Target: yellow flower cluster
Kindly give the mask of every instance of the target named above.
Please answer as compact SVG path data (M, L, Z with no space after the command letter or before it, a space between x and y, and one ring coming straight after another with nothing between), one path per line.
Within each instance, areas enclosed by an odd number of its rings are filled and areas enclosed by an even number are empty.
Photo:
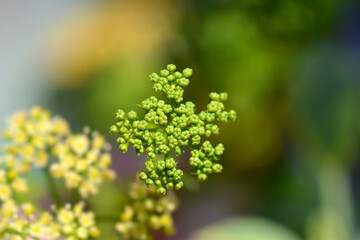
M85 132L84 134L71 135L66 138L64 142L57 144L53 150L53 154L58 157L59 161L51 165L50 169L51 175L55 178L64 178L66 187L70 189L79 189L81 196L85 198L92 194L96 194L98 187L104 180L107 181L113 180L116 176L114 171L108 168L111 164L111 154L107 151L109 148L105 141L105 138L101 135L97 133L93 133L91 139Z
M131 187L129 194L129 199L126 200L125 204L120 216L120 220L115 227L118 232L120 232L125 239L149 240L154 238L153 233L154 230L160 231L165 234L171 234L175 231L171 214L176 210L178 204L174 194L169 194L159 198L155 188L148 188L140 183L136 182Z
M116 176L114 171L108 168L111 164L110 147L103 136L95 132L91 134L89 129L85 129L83 134L72 134L66 121L59 117L53 117L50 112L39 107L34 107L29 112L21 111L10 118L7 126L3 133L4 138L10 141L3 149L5 155L3 158L0 173L0 200L10 198L12 188L17 192L24 192L27 188L26 182L18 176L29 171L34 167L44 168L51 173L53 178L64 178L66 187L70 189L77 189L82 197L85 198L92 194L96 194L99 186L104 180L113 180Z
M12 200L6 200L2 205L0 211L0 239L11 240L36 239L56 239L60 237L59 226L53 222L50 214L46 212L36 217L34 205L28 203L19 205Z
M55 209L55 218L47 210L41 214L35 214L35 210L34 206L28 203L20 206L16 204L13 200L6 200L3 204L0 210L0 239L18 240L29 239L54 240L60 239L69 240L79 240L99 237L100 233L98 229L95 225L94 213L83 211L84 203L79 203L72 208L69 204L58 210Z
M63 208L56 210L56 221L60 228L61 234L67 236L66 240L73 240L84 239L95 238L99 237L100 233L99 229L95 225L95 216L93 212L84 212L84 203L80 202L72 207L69 203Z
M31 170L30 166L33 164L38 167L43 167L47 166L49 159L48 151L54 146L57 145L59 141L62 141L63 137L70 134L69 127L66 121L59 117L52 117L50 112L39 107L34 107L29 112L23 111L16 113L9 119L7 127L3 132L3 137L10 142L5 146L4 151L7 154L11 154L17 156L25 163L30 165L27 170Z
M5 201L12 198L13 193L23 193L27 191L28 187L27 183L25 179L21 177L21 173L27 171L27 167L22 162L16 161L15 157L8 154L0 158L0 202Z

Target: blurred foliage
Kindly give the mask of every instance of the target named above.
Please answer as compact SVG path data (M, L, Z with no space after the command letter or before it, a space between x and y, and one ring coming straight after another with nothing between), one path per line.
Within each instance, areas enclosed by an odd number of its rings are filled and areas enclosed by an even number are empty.
M202 79L202 83L206 81L214 88L222 87L237 97L230 99L235 108L240 114L238 128L234 131L227 131L227 138L232 148L237 152L232 152L240 161L235 162L239 167L232 170L253 168L269 164L280 156L284 147L284 138L290 126L289 119L292 118L289 109L287 89L287 83L291 75L289 70L294 63L294 59L307 43L325 34L330 27L334 17L334 13L337 6L335 1L277 1L210 1L205 11L203 7L204 1L200 1L195 4L193 12L188 13L193 21L184 23L189 37L193 61L201 63L201 70L206 79Z
M192 86L185 94L185 98L193 101L200 109L204 106L207 93L216 90L229 92L229 107L235 109L238 114L237 122L232 127L222 126L221 141L226 147L224 158L224 173L221 177L236 193L225 197L219 206L227 204L239 192L247 194L234 212L241 210L262 213L294 229L309 240L320 239L347 239L351 237L352 206L349 179L358 152L359 114L356 105L359 89L358 53L343 46L343 32L348 31L355 35L353 29L342 29L342 25L351 18L351 1L325 0L249 0L149 1L138 0L134 1L106 1L90 7L67 18L54 32L50 39L49 54L50 77L59 85L53 100L57 107L73 113L80 111L83 122L105 133L112 121L114 112L121 106L127 111L151 92L150 84L146 78L152 71L171 61L180 67L191 66L194 70ZM261 219L249 220L252 229L273 229L265 236L270 238L280 229L277 225ZM237 233L237 227L230 228L225 224L218 226L220 234ZM240 218L229 226L246 225ZM247 236L260 237L251 234L261 234L260 230L254 231ZM309 212L319 204L306 221ZM193 197L185 193L182 197Z
M356 85L356 81L360 76L360 72L354 62L359 61L355 55L350 53L348 49L340 49L332 45L327 45L314 50L304 56L300 61L297 67L296 73L292 83L292 96L295 118L295 123L297 127L294 131L307 153L313 155L312 165L337 164L348 168L350 162L353 162L359 144L358 139L358 132L353 130L357 128L358 123L357 114L357 95L359 90Z
M240 218L235 218L223 220L215 223L202 229L192 237L189 239L194 240L215 240L219 239L236 240L242 239L247 240L300 240L300 238L293 233L282 226L273 221L269 220L259 217L244 217Z

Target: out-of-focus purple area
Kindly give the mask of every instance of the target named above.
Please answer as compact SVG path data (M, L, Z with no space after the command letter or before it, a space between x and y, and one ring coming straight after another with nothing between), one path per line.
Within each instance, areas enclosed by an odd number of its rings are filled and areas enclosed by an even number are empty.
M112 188L126 189L126 185L144 166L145 157L139 157L132 151L122 155L117 149L116 140L108 134L109 126L115 122L114 114L118 108L126 110L137 108L136 104L154 93L148 75L172 62L180 68L190 67L195 71L184 97L196 103L199 109L206 107L209 91L229 92L228 106L239 114L236 122L220 125L220 134L211 140L225 144L226 150L222 159L224 170L221 174L213 175L204 183L199 184L188 179L189 188L178 192L181 204L175 215L177 233L171 237L157 239L192 240L212 239L267 240L341 240L359 239L360 179L359 149L360 121L359 103L360 89L360 5L357 1L321 0L298 1L294 0L256 1L251 0L149 1L144 0L102 1L0 1L0 116L2 120L15 111L39 104L69 120L75 132L85 125L104 133L114 145L113 156L119 180ZM116 197L108 190L101 194L103 199ZM116 239L114 233L103 233L103 239Z

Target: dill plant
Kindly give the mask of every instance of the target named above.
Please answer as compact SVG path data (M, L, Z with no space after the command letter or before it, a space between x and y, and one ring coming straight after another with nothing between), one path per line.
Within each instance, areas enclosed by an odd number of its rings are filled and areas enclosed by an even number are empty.
M39 107L35 107L28 111L21 111L12 116L3 132L3 136L8 142L2 149L0 159L0 239L9 240L24 240L28 239L45 240L78 240L99 238L101 234L97 224L108 220L96 215L89 207L87 200L90 195L97 195L100 185L114 180L116 176L115 172L111 167L110 145L106 142L104 136L85 127L83 133L72 133L68 124L63 118L53 115L48 111ZM120 149L124 154L131 145L139 156L146 153L148 159L145 164L146 171L139 173L139 180L131 184L128 192L121 197L119 218L110 218L110 222L124 239L150 240L154 238L154 230L169 235L175 231L172 215L179 203L173 190L166 195L167 189L181 189L184 184L182 180L183 171L177 167L176 158L183 154L185 146L191 149L189 163L192 167L191 173L195 175L199 181L205 181L210 174L222 172L222 166L219 161L225 147L220 143L215 146L208 140L203 139L220 132L216 121L228 122L237 118L234 110L226 111L224 104L227 98L227 93L209 93L210 100L206 109L196 113L194 103L190 101L183 102L184 88L188 85L192 70L186 67L182 72L176 71L175 65L171 64L158 74L154 73L149 76L155 90L165 95L166 101L151 96L139 105L145 112L144 119L140 120L136 111L126 113L120 109L116 114L117 123L110 128L111 133L120 135L117 140ZM50 209L42 209L34 203L23 201L19 196L31 190L25 176L35 169L41 170L44 174L50 195L54 203ZM66 189L77 193L70 203L65 202L65 198L57 188L56 179L64 184Z
M177 156L182 155L185 147L189 147L192 153L188 163L192 166L191 173L196 176L199 181L204 182L211 173L220 173L223 168L219 161L225 147L220 143L215 146L208 140L202 142L203 138L208 138L214 134L219 134L219 127L216 123L217 121L226 122L236 120L236 114L234 110L226 111L224 103L228 96L226 92L218 93L213 92L208 95L210 99L206 109L196 113L194 103L190 101L184 102L183 96L185 88L189 85L193 70L188 68L181 72L177 71L175 64L170 64L158 73L152 73L150 77L154 90L164 95L165 100L152 96L144 100L138 105L145 113L144 118L140 119L137 111L130 111L126 113L122 110L118 110L116 114L116 124L110 127L110 133L120 135L117 139L121 153L127 152L129 145L133 147L139 156L146 152L148 159L145 163L146 171L139 173L139 179L149 187L155 186L159 195L165 195L168 189L181 189L184 184L182 180L183 171L177 168L177 162L172 156L172 152Z

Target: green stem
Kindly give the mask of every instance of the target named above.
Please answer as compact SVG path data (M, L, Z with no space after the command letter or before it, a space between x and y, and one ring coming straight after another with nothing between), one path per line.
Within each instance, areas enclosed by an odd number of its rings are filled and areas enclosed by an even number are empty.
M27 239L26 238L25 234L22 233L11 228L7 227L6 229L5 227L5 233L14 234L20 236L23 240Z
M346 169L341 166L333 165L326 165L321 168L318 172L319 185L320 191L320 196L323 206L329 208L337 214L343 224L339 227L344 226L342 227L346 229L341 229L345 234L348 238L343 240L348 240L352 239L354 228L355 217L354 214L354 207L349 180L349 175Z
M61 207L62 206L62 202L60 194L57 188L54 180L51 175L49 171L49 168L44 168L43 171L48 188L49 191L57 207Z
M119 220L118 216L104 215L97 215L96 218L96 222L100 222L104 223L115 222Z

